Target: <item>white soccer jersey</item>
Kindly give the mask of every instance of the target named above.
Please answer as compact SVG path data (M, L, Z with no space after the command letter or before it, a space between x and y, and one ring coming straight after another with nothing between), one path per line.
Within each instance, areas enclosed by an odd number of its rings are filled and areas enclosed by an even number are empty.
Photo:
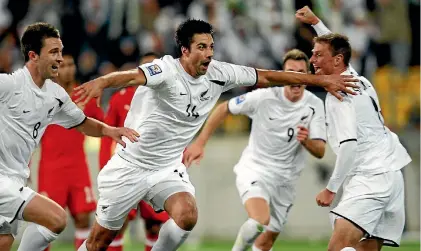
M83 122L86 117L83 112L76 105L62 87L50 80L46 80L42 88L39 88L33 81L28 69L26 67L11 74L0 74L0 173L9 176L15 176L25 179L29 177L29 171L28 164L33 151L38 145L47 125L52 124L57 124L67 128L76 126Z
M305 154L305 149L296 138L299 125L307 127L310 133L309 139L320 139L326 141L325 117L324 110L323 101L310 92L305 90L302 99L296 102L289 101L285 96L283 87L271 87L273 88L260 89L234 98L229 101L229 109L232 114L243 114L249 116L252 120L252 127L249 142L243 153L239 162L234 169L236 173L250 170L253 172L268 178L287 182L296 180L304 166Z
M119 147L116 152L123 158L144 168L149 169L172 167L178 165L181 161L183 151L193 138L204 122L217 101L221 93L237 86L249 86L257 83L257 74L255 69L212 60L206 74L198 78L194 78L186 72L178 60L170 56L166 56L161 59L157 59L150 63L144 64L138 67L144 72L147 80L145 88L138 88L132 100L129 112L125 121L125 126L134 129L141 135L136 143L127 142L126 148Z
M400 169L409 163L411 159L406 150L399 141L398 137L385 126L382 115L380 111L380 105L375 91L372 85L366 78L359 76L348 70L342 74L351 74L360 79L359 85L361 89L355 89L358 95L351 95L343 94L344 98L342 102L338 100L332 95L328 93L326 99L326 116L328 140L333 151L337 154L341 143L352 140L357 141L357 151L353 169L347 175L358 174L377 174Z

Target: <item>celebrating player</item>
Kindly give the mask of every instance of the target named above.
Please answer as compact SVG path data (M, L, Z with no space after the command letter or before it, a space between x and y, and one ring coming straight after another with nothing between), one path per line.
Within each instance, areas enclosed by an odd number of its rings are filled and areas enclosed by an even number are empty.
M21 39L21 46L25 61L25 67L10 74L0 74L0 107L2 111L0 117L0 135L1 139L0 154L0 250L9 250L17 233L17 220L24 220L32 223L25 229L18 251L42 251L62 232L66 225L66 213L58 204L44 196L38 194L25 185L29 175L28 163L48 124L57 124L67 128L76 128L87 135L98 137L105 135L110 136L122 144L126 144L120 137L125 136L131 141L136 142L138 134L131 129L110 127L94 119L85 116L81 110L72 101L64 89L49 79L58 77L58 68L63 61L62 52L63 47L58 30L49 24L43 23L36 23L27 27Z
M297 11L296 16L302 22L313 25L318 35L314 40L313 54L310 60L318 74L336 75L341 74L353 74L360 80L358 84L357 95L353 96L342 93L344 97L343 102L339 102L329 93L326 98L326 115L328 140L337 157L334 171L326 188L317 195L316 202L321 206L330 206L341 184L343 188L343 194L338 205L331 212L331 216L334 223L334 230L330 240L328 250L336 251L369 250L381 250L382 245L399 246L405 222L404 201L404 183L401 169L412 161L406 150L399 141L398 137L385 126L380 109L380 104L374 89L371 84L366 78L358 76L349 64L351 53L351 47L347 37L332 33L307 6Z
M197 211L193 186L190 182L185 166L181 162L183 150L201 127L217 101L221 93L235 87L275 83L318 85L325 88L339 98L343 98L337 91L355 93L345 86L356 86L349 82L356 81L348 76L317 76L298 73L261 70L213 60L213 33L211 24L200 20L189 19L181 24L176 31L176 38L181 58L175 59L168 55L149 63L141 65L137 69L113 73L103 76L77 87L80 103L84 104L96 96L99 102L103 89L109 87L123 87L133 85L145 85L148 89L134 95L125 123L130 128L136 128L142 136L136 144L128 143L126 149L119 148L98 176L99 196L96 221L87 242L78 250L104 250L111 242L122 226L129 211L143 199L152 203L156 209L164 209L171 217L162 227L158 239L152 251L167 251L176 250L185 240L197 222Z
M75 244L76 250L89 235L90 213L94 211L96 207L96 200L92 188L91 182L84 146L85 137L82 133L75 129L68 130L58 125L49 125L41 139L41 154L39 167L38 184L38 189L39 193L48 197L64 208L68 207L75 224ZM74 100L73 90L76 85L75 74L76 76L76 66L72 55L63 53L63 60L58 70L58 77L54 79L67 93ZM103 112L92 99L83 109L86 116L94 118L103 122Z
M124 88L113 94L110 100L108 111L105 120L106 124L114 126L123 126L133 97L136 91L136 87L132 86ZM146 237L145 246L145 251L150 251L158 238L158 234L162 224L169 219L167 212L156 213L151 206L142 200L138 206L141 216L144 220ZM101 140L101 148L100 152L101 164L102 162L101 169L111 157L115 146L114 141L108 137L103 137ZM129 221L126 221L120 232L114 239L107 250L110 251L121 251L123 247L123 234ZM157 54L151 52L143 55L140 61L140 64L148 63L158 58ZM138 210L134 209L129 212L128 220L133 220L136 216ZM147 90L147 87L140 86L137 91L141 93L143 90Z
M233 98L220 104L210 116L197 139L189 146L184 154L184 158L187 168L193 161L198 162L204 155L204 148L210 137L220 123L230 114L243 114L248 116L253 120L249 143L234 170L237 176L236 182L239 193L248 214L249 218L241 227L232 251L239 251L246 250L254 243L253 250L269 251L286 222L288 213L293 203L295 196L295 184L304 166L305 156L305 149L318 158L322 158L324 154L326 138L323 101L310 92L305 90L305 85L292 85L283 87L276 87L261 89ZM284 56L283 65L283 70L306 73L309 71L309 59L302 51L295 49L290 51Z

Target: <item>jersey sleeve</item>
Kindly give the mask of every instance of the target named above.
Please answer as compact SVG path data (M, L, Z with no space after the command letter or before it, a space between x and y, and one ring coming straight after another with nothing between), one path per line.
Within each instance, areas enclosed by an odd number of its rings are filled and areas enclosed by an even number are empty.
M334 100L332 105L333 105L331 114L333 126L336 130L334 132L338 141L340 146L343 142L353 141L357 141L357 132L356 115L354 106L350 97L346 96L342 102L338 100Z
M0 74L0 102L5 102L10 96L12 92L16 86L15 84L15 80L13 76L9 74Z
M86 119L86 117L83 111L73 102L68 94L63 90L62 93L64 94L59 96L61 97L55 99L58 101L58 105L60 109L60 110L54 115L52 124L57 124L69 129L76 127L83 123Z
M310 120L309 130L309 134L310 132L309 138L314 140L317 139L322 140L326 142L326 125L324 107L323 103L321 100L317 100L319 101L314 108L314 114L311 121Z
M257 108L259 102L263 95L264 90L263 89L259 89L233 98L229 100L228 104L228 108L231 113L236 115L237 114L242 114L246 115L250 117L254 114Z
M150 63L143 64L137 67L143 71L146 78L146 81L145 86L155 89L157 89L161 88L166 79L171 75L171 71L170 69L163 60L159 59L156 59Z
M257 72L255 68L244 66L237 65L218 61L213 59L212 63L216 71L216 77L219 79L209 81L213 82L217 82L219 84L223 85L223 92L227 91L235 87L247 86L251 86L257 84Z

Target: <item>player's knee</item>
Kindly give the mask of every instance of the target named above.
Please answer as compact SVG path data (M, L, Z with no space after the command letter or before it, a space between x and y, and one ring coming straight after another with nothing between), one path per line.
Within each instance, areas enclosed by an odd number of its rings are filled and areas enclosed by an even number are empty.
M184 230L189 231L193 229L197 222L198 215L197 210L195 206L189 206L187 207L182 209L179 214L178 219L174 219L177 225Z
M270 221L270 216L268 215L262 215L260 216L256 216L254 220L255 220L260 224L265 225L263 226L268 226Z
M61 208L60 208L56 210L55 211L49 218L50 220L50 226L47 226L47 228L53 232L58 234L62 232L65 228L67 224L67 216L65 210Z

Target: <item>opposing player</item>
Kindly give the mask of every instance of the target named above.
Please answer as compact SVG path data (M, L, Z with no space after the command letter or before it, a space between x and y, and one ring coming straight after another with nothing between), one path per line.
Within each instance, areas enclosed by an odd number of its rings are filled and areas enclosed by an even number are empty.
M85 136L79 131L75 129L69 130L58 125L49 125L41 139L41 153L39 166L38 185L38 189L39 193L46 196L59 204L63 208L68 208L74 220L75 228L75 237L74 244L77 249L89 235L90 219L90 213L94 211L96 207L96 200L92 188L86 155L84 149L84 144ZM58 70L58 77L54 79L68 94L73 99L73 90L76 85L76 67L72 54L63 53L63 60ZM86 116L102 121L104 119L102 108L101 110L92 99L83 109Z
M343 194L337 206L331 210L331 217L334 224L334 230L330 240L328 250L381 250L382 245L399 246L405 222L404 201L404 184L401 169L409 163L411 159L406 150L399 141L397 135L391 132L385 125L381 114L379 101L371 84L366 78L358 76L349 64L351 53L351 47L346 37L338 34L333 34L314 14L307 6L297 11L296 17L303 22L312 24L318 35L314 40L313 55L310 60L316 70L316 74L353 74L360 80L358 84L357 95L353 96L343 93L344 98L343 102L339 102L329 93L326 98L326 111L327 133L330 146L337 155L334 171L326 188L319 193L316 199L319 206L329 206L332 202L338 189L342 184Z
M213 54L213 46L212 27L209 23L199 20L190 19L182 23L175 32L181 58L175 59L168 55L147 64L140 65L138 69L108 74L77 87L80 100L86 100L82 104L95 97L99 99L105 87L123 87L133 85L145 85L148 89L137 90L134 96L125 122L126 126L137 129L141 135L137 144L128 143L125 149L119 148L98 176L99 192L100 196L97 208L97 218L86 245L82 245L79 251L105 250L123 224L128 213L143 199L152 203L156 209L165 209L171 217L162 227L157 241L152 251L167 251L176 250L185 240L197 222L197 211L193 186L190 182L185 166L181 163L182 152L200 128L211 110L216 103L221 93L235 87L270 83L309 84L322 86L339 97L338 90L354 93L345 86L354 86L349 77L333 76L317 76L297 73L262 70L212 60Z
M184 159L187 167L193 162L198 162L204 155L204 148L211 135L218 126L229 114L243 114L248 116L253 120L249 142L234 170L237 176L236 182L239 193L248 214L249 218L241 227L232 251L239 251L246 250L253 244L253 250L260 251L266 251L270 250L287 220L287 216L295 197L295 184L304 166L306 150L319 159L324 156L326 137L325 118L323 101L310 92L305 90L305 85L292 85L283 87L276 87L261 89L233 98L220 104L210 116L197 139L189 146L184 154ZM309 59L302 51L295 49L290 51L284 56L283 65L284 71L290 71L306 73L309 71Z
M106 124L114 126L123 126L128 112L129 111L131 102L136 90L136 86L128 86L113 94L110 100L108 111L105 120ZM150 251L158 238L158 234L162 224L169 219L167 212L156 213L151 206L142 200L137 207L140 209L140 216L144 219L144 223L146 236L145 247L145 251ZM103 137L101 140L101 146L100 155L103 163L102 168L110 158L115 147L115 143L110 137ZM120 232L114 239L107 250L110 251L121 251L123 247L123 237L128 221L126 221ZM156 54L152 52L143 55L140 61L140 64L148 63L160 57ZM128 220L133 220L137 214L137 210L134 209L129 212ZM140 86L142 87L138 87L146 90L149 88Z
M125 146L120 136L126 136L131 141L136 141L137 133L131 129L110 127L94 119L85 116L81 110L72 101L64 89L49 79L58 77L58 69L63 60L62 55L62 44L58 30L46 23L36 23L27 27L21 39L21 46L25 61L25 67L10 74L0 74L0 136L1 140L0 151L0 250L9 250L17 233L17 220L24 220L32 223L25 229L18 251L42 251L51 243L66 226L66 213L58 204L44 196L38 194L25 185L29 175L28 163L35 148L38 144L48 124L58 124L67 128L75 127L82 132L88 135L98 137L105 135L110 136Z

